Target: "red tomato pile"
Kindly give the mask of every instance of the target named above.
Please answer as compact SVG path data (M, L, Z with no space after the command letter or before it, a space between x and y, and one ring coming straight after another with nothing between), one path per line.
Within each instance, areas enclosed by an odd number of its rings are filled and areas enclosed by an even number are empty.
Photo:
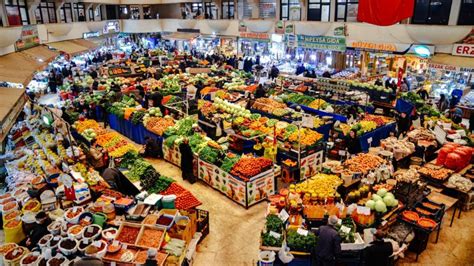
M186 191L177 196L175 203L175 205L176 209L180 209L184 210L194 208L202 204L201 203L201 202L188 191Z
M175 182L173 182L166 190L160 193L160 194L165 195L178 195L184 192L187 192L187 190Z

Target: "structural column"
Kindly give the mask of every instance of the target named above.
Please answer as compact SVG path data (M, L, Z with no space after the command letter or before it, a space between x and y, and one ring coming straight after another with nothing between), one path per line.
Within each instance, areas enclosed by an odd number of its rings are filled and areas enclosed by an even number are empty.
M30 24L37 24L36 17L36 16L35 12L38 7L40 3L40 0L29 0L25 3L27 3L27 10L30 21ZM2 6L4 7L4 3ZM3 0L2 2L4 2Z
M61 9L65 2L64 0L57 0L53 1L55 2L56 11L56 15L58 23L62 23L61 18ZM65 18L66 20L66 14L64 14Z
M330 8L329 21L332 22L336 21L336 6L337 0L331 0L330 3Z

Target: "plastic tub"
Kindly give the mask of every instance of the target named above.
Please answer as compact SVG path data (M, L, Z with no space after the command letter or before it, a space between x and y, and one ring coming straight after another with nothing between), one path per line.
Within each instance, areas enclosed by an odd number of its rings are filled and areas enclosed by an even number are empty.
M162 201L162 207L165 209L175 209L175 203L177 196L175 195L166 195L165 197L164 195L161 201Z
M275 260L275 252L273 251L261 251L259 254L259 266L273 266L273 264Z
M83 229L82 234L82 238L87 239L88 239L91 241L95 240L96 239L100 236L102 229L99 225L92 224L92 225L87 226ZM89 231L90 230L94 230L97 232L91 236L87 237L86 234L86 233L89 234L89 232L93 233L92 232L94 231Z
M64 214L64 218L68 223L75 224L79 223L79 219L82 213L84 212L84 208L82 207L75 207L68 209ZM71 215L74 214L75 212L75 215Z
M53 237L53 235L52 234L48 234L44 236L39 240L38 245L40 248L41 249L45 248L49 246L49 242Z
M76 239L70 238L64 238L59 242L59 246L58 246L60 251L66 256L68 256L72 255L77 252L78 246L78 242ZM71 242L70 241L74 242L74 246L70 249L67 249L61 246L61 244L63 244L67 241Z
M7 266L19 266L22 259L25 256L29 253L29 251L26 247L17 247L5 253L4 261L4 265ZM21 252L21 255L16 255L18 257L16 257L12 259L6 259L11 256L16 252L18 254L18 252Z
M20 264L22 266L33 266L38 265L40 260L43 258L41 254L38 252L34 252L29 254L28 254L21 259ZM35 259L27 263L27 261L30 256L32 260L33 259Z
M84 227L81 225L74 225L68 229L67 234L69 237L73 237L79 240L82 238L82 234L84 230ZM72 232L74 231L78 231L76 233ZM79 227L80 229L80 230L78 229Z

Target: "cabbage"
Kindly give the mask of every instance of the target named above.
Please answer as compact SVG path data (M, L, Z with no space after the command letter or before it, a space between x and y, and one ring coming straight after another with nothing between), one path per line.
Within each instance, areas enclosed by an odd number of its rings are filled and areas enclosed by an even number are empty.
M374 194L373 193L372 198L375 202L383 200L382 199L379 195L375 194Z
M377 193L377 195L381 196L379 197L384 197L385 195L386 193L387 195L387 190L384 188L380 189Z
M385 197L384 196L383 201L386 205L386 206L390 206L388 207L392 206L394 199L395 198L389 197Z
M390 197L394 199L395 199L395 195L394 197L393 193L389 192L383 197L385 198L386 197Z
M379 212L383 213L387 211L387 208L384 202L380 200L375 203L375 209L378 213Z
M374 210L375 206L375 204L376 204L374 200L368 200L365 205L367 207L371 209L372 210Z

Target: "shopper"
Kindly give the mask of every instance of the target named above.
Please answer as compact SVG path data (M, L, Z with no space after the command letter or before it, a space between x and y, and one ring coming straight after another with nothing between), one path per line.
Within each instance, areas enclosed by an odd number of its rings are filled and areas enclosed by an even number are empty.
M90 147L89 152L89 161L92 167L93 166L100 174L107 167L108 163L107 157L102 148L96 144L95 140Z
M48 77L48 85L50 89L50 93L51 93L55 94L57 91L57 78L55 73L52 69Z
M397 133L397 137L399 137L403 134L404 135L409 131L411 124L411 120L407 113L406 112L402 112L398 115L397 120L397 129L398 129Z
M49 233L47 226L52 222L48 215L43 211L41 211L35 215L36 222L33 228L28 233L27 238L23 241L25 242L19 245L24 246L25 246L30 250L34 248L37 244L41 238Z
M462 122L462 118L463 114L462 110L455 105L451 105L449 110L446 116L447 117L451 119L454 123L459 124Z
M422 87L422 88L419 89L417 93L425 102L428 99L429 95L426 89Z
M162 152L161 147L154 138L149 137L151 136L146 136L145 139L144 152L143 154L145 157L158 158L162 157Z
M316 262L313 264L320 266L332 266L336 264L336 257L340 254L341 250L341 239L338 233L335 228L336 223L337 224L338 220L337 216L333 215L328 218L328 224L320 227L317 233L319 238L317 244L315 248L315 256Z
M378 86L382 86L383 84L380 78L377 78L374 84L374 85Z
M256 99L265 97L266 92L265 91L262 84L259 84L257 87L255 97Z
M157 253L156 249L152 248L149 248L147 252L147 259L144 265L145 266L156 266L157 264L157 262L156 257Z
M443 113L444 112L445 112L449 105L448 104L448 99L447 101L446 96L445 94L441 94L440 96L440 100L439 100L437 105L439 112Z
M470 113L469 124L469 131L472 133L474 133L474 112L472 112Z
M385 266L392 265L390 256L393 254L393 247L391 243L383 240L385 233L379 230L374 234L374 241L372 241L368 247L364 249L365 255L365 266Z
M191 183L195 183L195 179L193 175L193 153L191 147L189 146L189 142L187 138L184 138L182 142L179 146L179 148L181 155L181 166L182 176L183 180L187 180Z
M327 78L331 78L331 73L330 75L329 71L325 71L322 75L322 77Z
M306 69L305 68L303 64L304 63L300 63L297 67L295 72L295 76L296 74L297 76L304 73Z
M354 155L361 152L361 147L360 142L357 136L357 132L355 129L351 129L351 130L345 140L346 144L347 150L349 153L349 154Z
M278 77L279 73L279 69L274 65L272 65L270 72L270 79L273 80L274 80Z
M400 90L402 92L408 92L409 90L408 86L405 81L404 79L401 83Z
M385 81L385 88L389 89L390 87L391 89L391 79L392 78L388 77L387 78Z

